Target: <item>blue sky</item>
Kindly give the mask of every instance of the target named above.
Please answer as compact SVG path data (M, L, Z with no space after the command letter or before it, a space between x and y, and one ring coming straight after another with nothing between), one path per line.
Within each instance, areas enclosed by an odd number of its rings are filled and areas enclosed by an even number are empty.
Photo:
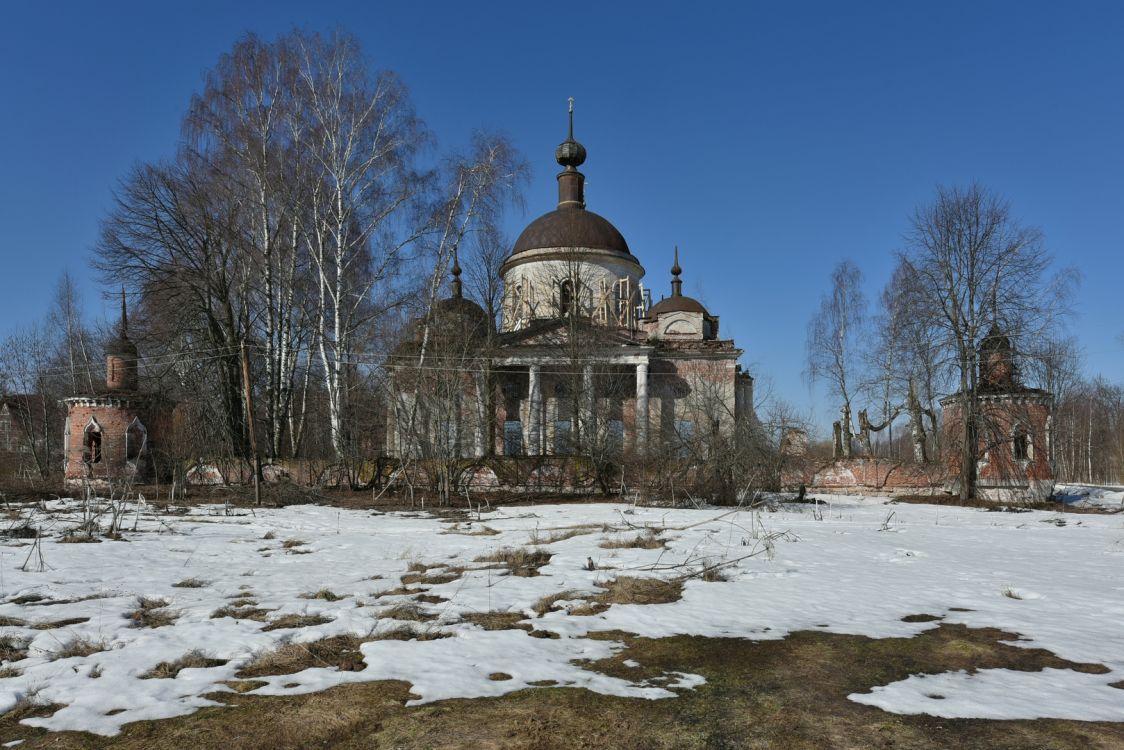
M464 143L473 128L502 129L534 167L524 214L510 218L510 236L555 202L553 147L564 137L566 97L576 97L576 136L587 148L587 205L616 223L645 267L656 298L667 291L672 247L679 244L686 290L721 317L722 334L736 337L761 387L826 417L832 410L801 381L805 327L836 261L848 256L864 270L872 300L886 279L912 210L931 199L936 185L979 181L1007 197L1019 220L1040 227L1060 264L1076 266L1084 276L1071 327L1085 348L1088 369L1119 381L1124 370L1122 295L1124 268L1124 8L1120 3L963 2L919 3L623 3L575 4L402 2L310 3L41 3L0 4L0 244L5 292L0 297L0 333L42 314L61 270L80 278L91 316L113 311L87 264L115 182L136 161L166 158L175 149L181 115L207 68L247 30L269 38L294 26L315 30L342 28L357 35L374 66L398 71L412 92L416 107L444 148Z

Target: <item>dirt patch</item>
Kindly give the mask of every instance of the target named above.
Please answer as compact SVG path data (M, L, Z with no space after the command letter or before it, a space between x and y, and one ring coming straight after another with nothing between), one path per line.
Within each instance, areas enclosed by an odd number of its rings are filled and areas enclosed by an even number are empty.
M911 614L913 615L908 615L901 618L901 622L914 623L920 623L938 621L944 618L941 616L926 614Z
M26 740L22 748L153 750L190 747L194 750L228 750L233 747L268 747L280 750L312 747L483 748L490 750L543 750L559 748L642 750L768 748L787 750L829 748L878 748L912 750L952 747L964 750L1111 749L1124 747L1124 724L1051 720L1025 721L966 720L892 714L848 700L846 696L921 673L936 673L963 668L1012 668L1033 670L1068 664L1045 651L1023 649L1000 642L1015 636L995 629L969 629L959 625L942 624L913 638L880 639L812 632L797 633L776 641L682 637L651 640L612 632L597 636L624 642L627 646L611 658L588 665L603 673L634 681L679 672L703 675L708 682L693 690L680 690L678 699L649 701L596 694L583 689L541 685L496 698L448 700L407 708L411 687L402 681L346 685L316 694L269 697L226 692L209 695L227 704L175 719L130 723L114 738L69 732L49 733L7 720L0 721L0 737ZM641 667L626 666L625 660L640 661Z

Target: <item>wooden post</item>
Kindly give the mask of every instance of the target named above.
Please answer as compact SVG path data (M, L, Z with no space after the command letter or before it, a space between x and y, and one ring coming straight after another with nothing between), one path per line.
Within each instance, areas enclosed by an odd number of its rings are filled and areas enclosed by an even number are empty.
M254 492L256 505L261 506L261 490L260 486L261 468L261 460L258 452L254 424L252 393L249 364L246 345L243 340L240 350L247 418L247 424L252 452L254 456Z

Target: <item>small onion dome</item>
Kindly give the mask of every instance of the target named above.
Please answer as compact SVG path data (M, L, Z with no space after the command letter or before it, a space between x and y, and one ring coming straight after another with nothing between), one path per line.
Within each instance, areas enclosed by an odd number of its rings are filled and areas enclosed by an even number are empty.
M555 154L556 161L561 165L569 169L574 169L580 166L585 162L587 154L585 147L576 141L571 136L557 147Z

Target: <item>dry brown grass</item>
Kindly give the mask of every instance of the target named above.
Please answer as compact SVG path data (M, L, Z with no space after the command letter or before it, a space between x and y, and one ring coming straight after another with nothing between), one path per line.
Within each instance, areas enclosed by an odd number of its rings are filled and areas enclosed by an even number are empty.
M164 679L175 678L181 670L191 668L210 668L225 665L228 660L215 659L208 656L200 650L193 650L177 660L170 662L161 662L147 672L141 675L141 679L163 678Z
M304 540L296 539L290 539L283 541L281 547L285 549L293 549L300 546L308 544Z
M0 627L19 627L26 626L27 622L23 619L12 617L0 616Z
M169 612L166 608L171 602L160 598L143 597L138 597L136 607L133 611L126 614L127 618L131 620L134 627L156 628L172 624L179 617L178 613Z
M513 576L529 577L539 575L538 569L546 565L553 555L545 550L523 547L519 548L503 548L491 554L475 558L474 562L491 563L500 563L507 566Z
M500 532L489 527L481 525L464 528L449 529L438 533L445 535L482 536L491 536L498 535Z
M172 584L173 587L186 588L201 588L207 586L209 582L208 581L193 577L179 581L179 582Z
M466 614L461 618L465 621L472 623L486 630L492 631L520 629L529 631L534 628L528 623L520 622L527 618L522 612L508 612L492 611Z
M261 628L262 631L269 631L283 629L289 629L309 627L333 622L332 618L317 614L302 614L294 613L280 616Z
M404 585L434 585L448 583L456 580L461 577L461 572L454 571L450 571L432 574L424 573L408 573L401 576L401 583Z
M620 537L607 540L601 543L600 547L606 549L628 549L632 548L647 549L660 549L665 547L665 541L660 538L655 530L648 530L629 537Z
M567 590L542 597L531 607L540 617L555 609L559 601L573 601L578 602L566 608L567 614L578 616L586 616L596 614L605 610L608 606L590 601L592 597L588 594L574 590Z
M0 679L6 679L22 676L22 670L14 667L0 667Z
M588 524L571 527L553 529L535 530L531 532L529 543L536 546L552 544L582 535L593 533L602 529L602 525L594 524Z
M237 606L227 605L213 611L210 617L214 619L225 617L230 617L234 619L245 619L259 621L265 621L268 615L271 610L252 606Z
M414 603L407 602L397 605L381 612L380 617L404 621L421 622L436 620L436 616L423 611Z
M627 604L644 605L669 603L681 599L683 585L682 581L620 576L602 585L608 588L606 592L595 595L592 600L605 605L618 604Z
M638 750L768 748L803 750L826 748L889 748L907 750L953 747L965 750L1079 750L1124 748L1124 724L1051 720L1003 721L949 719L922 715L895 715L848 700L848 695L919 674L973 668L1069 668L1068 663L1046 652L1006 644L1015 634L942 625L912 638L880 639L821 633L797 633L775 641L685 637L645 639L617 633L603 635L627 645L612 658L586 665L595 671L632 681L680 671L704 675L708 682L694 690L680 690L678 699L654 701L596 694L579 688L524 689L496 698L448 700L408 708L410 684L392 681L346 685L315 694L266 697L227 692L207 695L227 704L169 720L129 723L115 738L68 732L50 733L5 719L0 724L0 737L26 740L20 749L113 750L229 750L236 747L288 750L316 747L365 748L479 748L483 750L542 750L564 748ZM261 685L251 679L230 684L236 691ZM640 669L623 665L629 658L641 662Z
M71 618L55 621L43 621L32 624L31 627L36 630L48 630L61 628L84 623L89 621L89 618L81 617L77 618Z
M103 641L97 641L83 637L76 637L58 645L57 649L50 653L50 659L56 660L74 657L85 657L108 649L108 644Z
M392 596L405 596L419 594L424 594L426 590L421 588L413 588L405 586L401 586L373 595L374 598L378 598Z
M322 600L332 602L339 601L347 597L344 595L338 595L327 589L322 589L315 592L301 594L299 598L314 600Z
M12 635L0 636L0 661L5 662L19 661L27 657L30 639L20 637Z
M629 577L622 576L600 585L607 589L603 592L593 595L574 590L562 591L543 597L531 607L540 617L555 609L557 604L562 601L573 601L577 603L567 606L566 611L568 615L583 616L593 615L604 611L614 604L632 604L641 605L669 603L681 598L683 583L677 580L667 581L662 579Z
M333 668L342 671L359 671L366 668L359 647L364 640L354 635L341 635L306 643L286 643L275 649L258 653L235 675L242 679L295 673L313 667Z
M0 728L10 722L14 724L33 717L48 717L64 706L60 704L52 704L38 696L38 690L30 690L19 697L15 705L0 717Z

